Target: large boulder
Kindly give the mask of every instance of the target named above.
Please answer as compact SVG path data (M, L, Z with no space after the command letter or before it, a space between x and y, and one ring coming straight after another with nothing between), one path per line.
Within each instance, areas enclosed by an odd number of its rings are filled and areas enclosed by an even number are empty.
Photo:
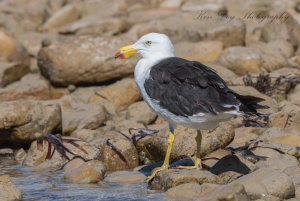
M187 184L182 184L172 188L168 190L165 194L166 198L176 201L182 200L191 201L195 200L202 201L250 201L249 197L246 192L244 186L240 184L236 184L232 185L233 184L225 185L219 185L215 184L205 183L201 185L197 183L185 183Z
M75 21L79 18L81 13L80 12L74 5L70 4L64 6L47 19L47 20L40 28L40 30L45 31L52 31L67 24Z
M198 61L204 63L213 62L217 60L220 56L223 50L223 46L222 42L218 41L205 41L201 42L194 43L190 42L181 42L176 44L175 46L176 52L176 56L184 58L189 60L193 60Z
M261 53L257 49L250 47L230 47L226 49L225 49L220 58L220 62L226 67L231 70L235 73L239 75L243 75L249 72L250 73L257 73L261 72L262 62Z
M280 41L272 41L268 43L256 43L250 46L251 47L256 48L260 53L262 60L262 67L268 71L268 72L287 66L288 62L288 58L290 58L294 53L294 49L291 43L288 42L283 40L278 40Z
M40 50L38 54L38 65L42 73L53 85L66 86L70 84L80 85L81 84L94 84L121 77L127 75L132 74L133 72L136 61L135 59L123 60L114 60L114 52L122 46L133 43L137 38L131 39L125 36L121 37L105 37L83 36L75 36L73 37L61 38L54 41L48 41Z
M233 182L235 183L239 183L245 186L245 189L249 196L253 199L257 199L262 197L265 195L272 195L280 198L283 199L293 198L295 195L295 188L292 179L286 174L279 171L274 170L270 168L262 168L252 173L242 177Z
M0 118L0 143L17 142L25 143L29 143L34 140L40 137L44 136L55 129L59 129L61 125L61 112L60 108L58 104L46 102L38 101L9 101L0 103L0 109L1 113Z
M159 172L155 177L151 185L152 188L157 190L157 189L166 191L167 190L171 188L179 185L182 184L195 182L199 184L207 183L211 183L215 184L219 183L219 180L217 176L207 171L191 170L187 169L183 170L177 169L169 169L171 170L167 170Z

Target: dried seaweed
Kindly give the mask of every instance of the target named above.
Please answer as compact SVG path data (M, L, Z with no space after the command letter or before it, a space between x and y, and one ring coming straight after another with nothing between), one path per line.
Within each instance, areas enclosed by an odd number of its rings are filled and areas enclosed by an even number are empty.
M262 73L261 75L260 73L258 77L249 75L251 74L247 74L243 77L243 81L246 86L251 86L255 88L260 92L265 94L269 96L271 96L274 94L283 94L285 95L289 93L296 85L300 83L300 75L299 73L295 73L287 75L275 77L272 77L268 74L266 74Z
M49 134L37 140L37 149L41 151L43 150L44 142L48 142L47 143L48 148L47 149L46 160L51 160L56 150L61 156L61 157L70 161L71 160L68 156L67 153L71 154L74 157L79 157L85 160L84 158L68 149L63 143L69 143L81 150L82 152L86 153L88 152L81 147L81 146L74 142L79 141L75 139L65 139L58 135L58 136L51 134ZM53 146L53 151L52 149Z
M146 128L142 128L138 129L134 128L129 128L129 133L132 135L131 140L134 145L136 145L138 141L148 136L152 136L156 135L159 131L158 130L154 130ZM133 131L136 131L134 134Z
M120 159L128 165L128 162L124 156L121 152L121 151L118 150L110 141L110 139L107 139L106 144L108 146L120 157Z

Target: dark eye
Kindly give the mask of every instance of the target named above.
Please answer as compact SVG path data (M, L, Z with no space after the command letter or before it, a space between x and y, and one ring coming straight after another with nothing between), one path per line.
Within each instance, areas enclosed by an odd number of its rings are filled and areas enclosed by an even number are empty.
M152 44L152 41L146 41L145 44L149 46Z

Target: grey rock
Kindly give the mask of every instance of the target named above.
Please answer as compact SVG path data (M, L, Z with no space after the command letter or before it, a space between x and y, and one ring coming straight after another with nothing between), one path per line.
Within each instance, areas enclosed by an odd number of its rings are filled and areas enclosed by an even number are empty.
M245 186L245 189L247 193L250 197L252 199L257 199L262 197L266 195L272 195L278 197L282 199L286 199L291 198L295 196L295 188L292 179L286 174L276 170L274 170L271 168L261 168L254 172L244 176L233 182L236 183L240 183Z
M217 176L207 171L199 170L194 170L182 169L184 170L176 169L168 169L170 170L165 170L158 173L155 177L151 184L151 188L154 189L164 190L165 191L173 187L177 186L181 184L189 183L193 183L194 182L200 184L207 183L211 183L218 184L219 180Z
M132 43L137 39L131 39L127 37L110 37L78 36L73 36L75 37L61 38L52 42L51 45L41 48L38 54L38 65L42 74L53 84L61 86L67 86L70 84L78 85L83 84L94 84L131 74L133 71L136 61L135 59L125 60L115 60L113 53L122 46ZM72 60L68 59L72 57Z
M0 103L0 110L2 111L0 117L0 129L3 131L0 136L0 143L16 142L29 143L38 138L44 136L55 129L58 129L61 125L61 112L60 108L58 104L54 103L39 101L9 101Z

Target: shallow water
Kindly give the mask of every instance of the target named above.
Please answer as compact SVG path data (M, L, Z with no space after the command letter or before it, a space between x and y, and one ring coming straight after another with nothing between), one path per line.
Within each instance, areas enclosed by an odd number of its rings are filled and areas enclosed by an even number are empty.
M121 184L113 183L91 184L69 184L62 181L62 171L50 172L34 172L23 166L18 165L12 158L6 157L0 157L0 174L8 174L12 177L15 184L22 192L23 198L24 201L41 201L39 200L48 201L60 200L67 201L71 200L74 201L96 200L111 201L133 201L164 200L161 192L153 191L148 188L146 184Z

